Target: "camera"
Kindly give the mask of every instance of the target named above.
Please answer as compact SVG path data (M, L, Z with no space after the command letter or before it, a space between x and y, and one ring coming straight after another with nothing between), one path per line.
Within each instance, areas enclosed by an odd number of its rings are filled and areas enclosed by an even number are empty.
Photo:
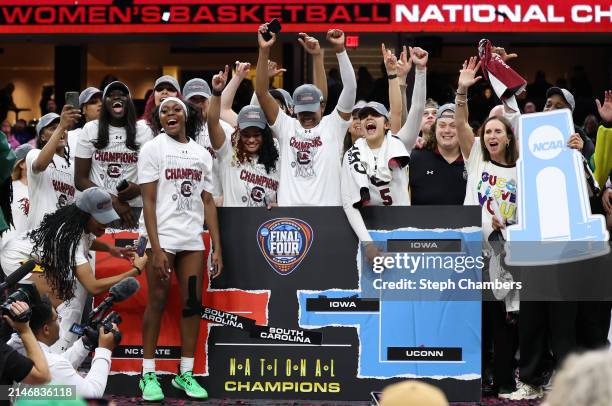
M40 296L34 284L30 281L23 281L16 285L17 289L10 294L0 306L2 315L8 315L13 320L17 322L25 322L29 321L31 314L31 308L40 302ZM29 307L27 311L22 313L18 316L15 315L10 308L13 303L19 301L27 303Z
M123 321L117 312L112 311L101 320L97 321L92 319L87 325L83 326L75 323L70 329L71 332L79 336L84 337L83 343L86 349L93 352L98 345L99 335L99 328L103 326L105 334L113 331L115 346L120 343L122 337L121 332L113 329L113 323L118 325Z

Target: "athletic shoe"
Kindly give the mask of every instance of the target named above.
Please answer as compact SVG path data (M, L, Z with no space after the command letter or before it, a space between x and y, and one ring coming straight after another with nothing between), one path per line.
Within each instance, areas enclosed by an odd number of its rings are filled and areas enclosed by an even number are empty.
M155 372L144 373L139 382L139 387L142 392L142 398L147 401L160 401L164 399L164 395L159 382L155 373Z
M189 396L193 398L202 399L208 398L208 394L206 390L194 379L192 371L187 371L183 373L175 376L172 381L172 385L176 388L182 390Z
M497 397L501 399L510 399L510 398L513 392L514 394L515 389L511 388L500 388L498 392Z
M511 400L531 400L540 398L544 396L544 393L542 387L537 387L529 385L520 381L519 381L517 385L517 390L512 393L509 398Z

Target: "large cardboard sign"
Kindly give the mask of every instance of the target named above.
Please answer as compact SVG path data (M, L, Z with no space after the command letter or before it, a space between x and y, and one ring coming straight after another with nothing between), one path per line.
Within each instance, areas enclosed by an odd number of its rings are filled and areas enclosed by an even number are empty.
M212 398L368 400L371 392L379 391L390 383L410 377L423 379L441 388L452 401L476 401L480 395L480 302L416 301L359 297L363 285L358 268L358 243L341 207L321 208L281 208L267 209L219 208L225 270L220 278L205 284L203 303L207 312L202 322L195 369ZM372 208L365 211L366 223L378 240L424 240L460 238L463 229L479 235L480 211L477 207L432 207ZM113 362L108 392L137 395L137 375L141 367L139 353L141 318L145 303L144 289L135 297L117 306L124 319L125 341L115 355L125 359ZM162 323L160 351L167 360L157 362L158 370L171 374L176 372L180 355L178 327L180 308L175 290ZM177 396L168 381L172 374L162 379L166 396ZM254 324L229 322L232 314L254 320ZM103 257L98 261L98 274L118 271L104 266Z

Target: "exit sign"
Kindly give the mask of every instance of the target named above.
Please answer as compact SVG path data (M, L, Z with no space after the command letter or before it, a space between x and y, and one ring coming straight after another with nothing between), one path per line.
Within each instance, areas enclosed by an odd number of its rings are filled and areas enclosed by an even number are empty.
M359 36L357 35L352 35L354 36L349 35L347 36L346 37L346 47L351 48L357 48L359 45Z

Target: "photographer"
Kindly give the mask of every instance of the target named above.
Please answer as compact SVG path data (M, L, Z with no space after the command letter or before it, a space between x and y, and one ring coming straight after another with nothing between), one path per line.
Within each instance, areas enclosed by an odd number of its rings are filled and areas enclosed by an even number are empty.
M0 341L0 385L11 385L15 382L21 382L29 384L44 384L50 381L51 375L43 352L38 344L31 328L28 322L19 322L12 320L8 315L2 316L7 322L21 337L23 352L25 356L16 351L4 342ZM26 303L19 301L11 304L10 310L16 316L28 311L29 307Z
M76 341L74 345L61 354L52 353L50 347L59 340L60 329L58 319L58 315L47 296L43 296L38 304L33 306L30 321L31 332L38 342L51 371L50 378L54 383L64 385L76 385L76 395L85 398L101 398L104 394L111 363L111 354L116 345L113 331L105 333L102 326L99 331L98 347L96 348L89 372L85 378L81 377L76 370L88 355L89 350L85 348L84 337ZM8 344L17 350L21 352L23 347L19 339L12 338ZM21 340L25 346L25 340L20 332ZM112 328L117 329L114 323Z

